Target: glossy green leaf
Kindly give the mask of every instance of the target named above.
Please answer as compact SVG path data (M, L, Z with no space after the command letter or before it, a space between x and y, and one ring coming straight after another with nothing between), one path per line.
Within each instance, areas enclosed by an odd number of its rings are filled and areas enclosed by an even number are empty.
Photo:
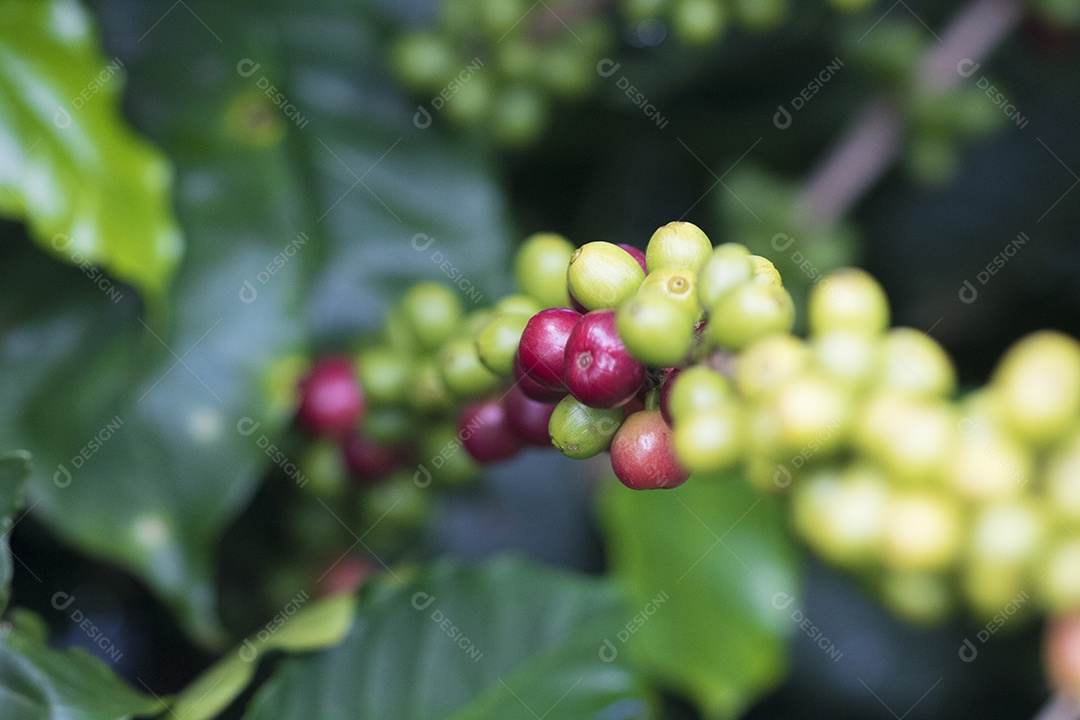
M102 54L89 13L75 0L0 0L0 214L25 221L39 244L58 258L81 267L105 286L112 283L101 277L101 268L159 300L182 254L182 239L171 210L172 170L164 156L130 129L120 113L120 96L126 72L123 61Z
M627 617L620 597L607 582L542 568L515 558L501 558L473 568L442 560L404 581L366 589L350 634L338 647L306 657L288 658L257 694L246 716L249 720L363 720L367 718L482 720L621 718L651 718L651 710L638 683L619 658L604 660L604 640L614 635Z
M64 652L53 649L38 640L9 629L0 629L0 716L6 720L114 720L156 714L165 708L160 701L135 691L114 675L105 664L79 648Z
M781 514L773 498L760 496L738 479L693 477L681 487L661 492L635 492L611 482L601 498L601 511L614 579L625 589L633 617L616 644L662 684L692 698L708 718L732 718L741 714L750 702L781 680L785 667L785 638L794 628L790 618L773 604L777 593L797 594L796 554L782 526Z
M116 303L76 269L65 269L17 242L8 245L0 273L6 292L0 303L0 398L7 410L0 419L0 434L35 453L34 512L67 543L133 570L166 599L195 638L220 647L225 643L216 618L214 553L224 529L248 501L267 467L295 468L296 458L269 457L290 416L289 399L266 384L276 360L304 350L314 332L337 337L373 327L404 283L420 277L448 280L434 252L490 295L483 279L505 275L505 209L486 159L470 145L412 125L415 110L386 75L373 22L359 3L324 0L299 7L292 4L187 2L168 10L153 4L102 3L103 27L124 29L108 40L130 72L128 94L135 123L167 151L178 166L177 204L189 246L171 289L172 322L152 330L142 323L139 304L128 294ZM280 87L306 124L289 119L260 86Z
M312 605L300 608L308 600L305 594L299 595L261 628L201 675L178 695L171 707L172 714L186 720L209 720L223 710L250 684L255 672L258 660L274 649L295 653L311 651L335 645L341 641L351 627L356 604L354 595L342 595L316 601Z
M9 598L13 567L12 556L10 550L10 533L16 521L15 515L24 502L25 491L31 468L31 459L28 452L13 452L0 457L0 531L2 535L0 539L0 614L5 610Z

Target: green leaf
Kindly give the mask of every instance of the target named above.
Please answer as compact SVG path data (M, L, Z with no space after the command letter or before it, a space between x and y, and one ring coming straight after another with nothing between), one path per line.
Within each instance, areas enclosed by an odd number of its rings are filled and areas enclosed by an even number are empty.
M366 718L490 720L576 720L587 717L639 718L652 716L642 688L618 658L608 663L601 656L605 638L614 636L627 617L617 592L604 581L542 568L515 558L501 558L473 568L442 560L404 581L366 589L351 632L341 645L313 656L288 658L256 696L245 718L249 720L362 720ZM602 711L618 703L620 712L605 716Z
M783 528L781 515L773 498L760 496L737 478L693 477L680 488L658 492L635 492L611 482L601 498L601 511L614 579L625 589L633 619L621 637L632 658L663 684L691 697L708 718L732 718L740 715L748 703L780 681L785 667L785 638L793 629L791 621L771 603L777 593L797 594L796 554Z
M100 661L81 649L74 649L64 652L50 648L42 642L9 629L0 629L0 716L7 720L112 720L156 714L165 708L159 700L136 692L119 679Z
M0 434L35 452L34 512L67 543L132 570L166 599L195 639L220 648L227 643L217 622L214 554L224 528L247 503L264 471L278 463L267 455L289 421L291 399L267 386L273 362L305 350L314 329L335 336L372 328L403 283L421 277L448 279L430 255L437 250L479 288L485 279L505 275L505 208L488 159L473 146L411 124L415 108L386 76L372 19L352 0L323 0L298 8L295 4L188 2L167 10L151 3L105 2L102 7L103 27L125 29L110 40L130 71L129 98L135 123L166 149L177 165L177 206L189 245L171 290L172 323L148 330L132 297L114 304L77 270L58 267L27 248L9 242L0 271L5 294L0 303L0 395L6 411L0 419ZM259 88L263 78L282 90L308 122L301 128ZM411 239L421 232L435 241L422 253ZM299 458L278 458L289 469Z
M171 211L172 171L164 156L130 130L120 113L120 94L126 73L121 59L105 57L100 51L89 14L74 0L0 0L0 213L26 222L40 246L65 261L79 266L85 262L87 275L101 267L159 300L182 253L182 238ZM100 279L103 288L120 293L107 279Z
M172 714L185 720L209 720L226 708L250 683L260 658L274 649L294 653L306 652L335 645L343 639L351 626L356 604L354 595L341 595L318 601L302 609L295 609L307 600L307 594L296 597L262 628L244 641L240 646L213 665L179 694L171 707Z
M10 533L15 523L14 516L23 504L27 482L31 471L31 457L29 453L17 451L0 456L0 531L2 535L0 539L0 614L6 608L10 595L10 587L13 570L12 556L10 550Z

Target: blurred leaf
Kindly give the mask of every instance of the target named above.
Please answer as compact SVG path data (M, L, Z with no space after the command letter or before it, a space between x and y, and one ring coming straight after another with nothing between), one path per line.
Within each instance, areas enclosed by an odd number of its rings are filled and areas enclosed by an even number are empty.
M422 276L444 278L433 251L476 285L503 267L504 208L486 161L469 146L411 124L414 111L380 69L381 51L369 20L354 2L327 0L318 7L185 3L173 7L123 2L103 6L103 27L124 29L109 41L130 67L134 118L173 156L178 168L178 211L190 245L171 292L173 316L167 328L145 328L129 296L114 302L76 270L65 270L16 245L8 249L0 274L6 293L0 314L0 398L8 410L0 420L0 433L34 452L38 469L30 487L43 521L70 544L133 570L168 601L192 634L205 643L222 644L213 583L215 548L225 527L249 499L264 468L275 463L291 469L299 458L269 457L292 412L266 384L274 360L305 349L313 324L331 335L369 328L406 281ZM269 76L303 112L305 126L287 119L258 86ZM411 242L418 232L435 239L422 253Z
M732 718L741 714L752 700L775 685L784 676L786 635L794 629L790 620L771 603L776 592L796 593L795 551L783 529L777 505L772 498L759 496L742 481L731 478L693 477L680 488L658 492L635 492L611 482L600 501L613 574L627 593L630 612L635 614L620 637L633 659L664 684L693 698L707 718Z
M0 530L2 534L0 538L0 614L6 608L10 595L10 586L12 578L13 566L9 543L11 530L15 524L14 515L23 504L27 482L31 469L31 458L28 452L13 452L0 457Z
M448 561L437 562L405 582L366 589L351 633L339 647L310 656L287 659L256 696L245 718L258 720L394 718L398 720L449 718L454 720L515 719L577 720L584 717L639 718L652 716L639 685L621 662L605 662L599 654L605 637L613 636L625 620L623 607L615 590L604 582L539 567L516 558L500 558L473 569Z
M299 610L287 606L261 629L243 642L235 651L229 653L201 675L178 695L170 710L174 716L188 720L207 720L214 717L223 710L249 685L257 667L257 660L273 649L296 653L311 651L335 645L343 639L351 626L356 606L355 596L341 595L317 601L312 605Z
M165 708L157 699L136 692L119 679L100 661L81 649L73 649L63 652L50 648L42 642L9 629L0 629L0 716L7 720L112 720L156 714Z
M86 262L87 275L101 267L159 300L182 254L182 240L171 211L172 171L164 156L130 130L119 112L119 102L125 71L120 59L107 59L100 51L89 14L74 0L0 0L0 213L26 222L38 244L63 261L78 265Z

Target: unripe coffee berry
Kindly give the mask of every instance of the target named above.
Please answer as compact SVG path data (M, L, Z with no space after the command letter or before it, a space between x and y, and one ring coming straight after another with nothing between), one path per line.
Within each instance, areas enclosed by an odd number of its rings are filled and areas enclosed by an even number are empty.
M644 382L646 367L631 355L618 335L615 321L617 313L613 310L596 310L583 315L572 330L567 341L563 369L563 382L574 397L592 407L609 409L621 406L633 398Z
M1080 414L1080 343L1067 335L1051 331L1042 331L1025 337L1010 348L999 364L992 378L992 387L1001 405L1003 422L1019 437L1035 445L1045 445L1061 438L1073 425Z
M889 326L890 313L886 295L879 283L865 271L855 268L845 268L828 274L812 287L808 300L808 322L812 334L821 334L834 330L847 330L875 334L883 332Z
M666 268L679 268L695 271L704 263L712 251L712 243L706 234L694 224L687 222L671 222L657 229L651 237L646 248L647 267L650 273Z
M734 394L730 384L724 376L703 364L682 370L669 382L671 387L667 397L667 405L672 420L676 425L697 414L713 411L726 405L733 401Z
M675 452L670 429L658 410L645 410L629 416L616 433L611 446L611 463L617 478L627 487L638 490L672 488L685 482L690 474L680 463Z
M646 292L640 291L620 306L616 316L616 325L619 336L632 356L641 362L654 367L668 367L681 362L689 351L694 339L695 320L682 305L659 291Z
M643 282L638 292L659 292L678 302L684 309L686 313L696 320L702 315L696 292L696 272L683 268L664 268L650 273Z
M682 466L692 472L718 472L732 467L741 459L745 446L742 414L736 404L726 404L707 410L701 411L679 420L673 432L674 448Z
M781 275L773 263L766 258L758 255L751 255L750 258L752 270L752 276L751 280L756 283L770 285L783 286Z
M544 307L569 307L569 296L567 287L566 270L574 250L573 244L563 236L552 233L539 233L531 236L525 240L517 252L514 263L514 274L517 286L521 291L533 298Z
M716 247L698 270L696 288L699 301L702 307L707 309L714 306L726 292L753 279L753 265L750 252L745 246L734 243L726 243Z
M522 333L529 320L529 316L511 312L509 313L497 313L479 334L476 340L478 355L482 363L499 376L508 377L513 374L513 365Z
M407 396L416 366L407 354L389 347L374 347L364 350L360 355L356 365L359 382L367 399L373 404L382 404L401 403Z
M567 396L558 403L549 421L549 432L552 444L565 455L574 459L584 459L596 456L609 448L616 432L624 420L624 412L622 408L602 409L587 406L571 396Z
M908 393L941 397L948 397L955 393L957 381L956 371L948 354L934 339L925 333L911 328L894 328L885 334L881 344L881 369L879 383L883 387Z
M705 331L710 340L729 349L741 350L758 339L774 333L785 333L790 331L794 325L795 313L793 301L788 292L782 287L752 283L745 283L724 294L718 302L709 309L709 323Z
M409 289L401 300L401 320L420 347L426 350L435 350L454 333L463 314L463 310L460 298L455 291L444 285L429 282L416 285Z
M476 342L468 339L450 341L442 347L438 355L438 363L445 386L454 395L461 398L476 397L494 390L500 384L500 378L480 361Z
M608 242L590 242L573 252L567 271L567 282L571 296L588 310L616 308L625 300L634 294L644 279L645 275L635 258L618 246Z

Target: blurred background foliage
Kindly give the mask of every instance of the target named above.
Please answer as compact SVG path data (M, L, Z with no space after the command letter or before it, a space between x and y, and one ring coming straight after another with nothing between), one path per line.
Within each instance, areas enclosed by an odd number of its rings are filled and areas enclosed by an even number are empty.
M534 452L494 469L478 485L440 495L368 497L357 521L339 522L265 450L273 442L288 458L302 449L290 423L297 367L316 351L350 351L374 330L407 282L464 279L484 305L510 289L509 259L518 240L537 230L642 246L656 226L680 218L774 258L798 297L810 284L802 261L822 272L854 261L879 276L893 302L896 323L928 330L956 357L964 383L981 382L1006 344L1038 326L1080 334L1080 205L1075 202L1080 71L1074 2L1035 4L977 71L948 93L926 97L915 82L919 57L963 3L871 3L845 11L819 3L550 3L568 19L554 23L548 3L497 6L487 27L453 18L467 2L356 0L280 2L0 0L0 233L4 238L0 316L0 435L33 455L26 514L10 536L16 556L13 603L43 616L55 647L83 646L136 688L92 693L71 677L105 672L82 655L62 656L40 644L46 628L28 615L14 616L0 662L0 702L15 717L50 717L60 698L76 698L91 719L161 711L150 695L176 694L247 634L257 633L299 592L310 593L343 552L381 571L362 538L384 508L402 535L370 538L396 569L363 589L349 639L333 650L278 661L279 652L314 646L280 644L262 664L219 663L200 687L230 687L213 702L187 694L192 717L243 716L252 676L260 689L249 716L400 717L516 717L522 710L494 692L500 681L555 717L699 716L800 717L943 716L1028 717L1045 697L1034 625L1012 629L970 665L955 650L976 629L961 617L937 628L913 630L887 614L852 581L818 565L791 542L776 509L741 486L695 485L703 517L695 519L672 499L602 492L598 519L592 467ZM834 226L808 224L794 211L803 182L868 101L884 96L902 111L900 161ZM471 638L494 661L478 674L456 665L424 616L406 605L414 587L439 596L440 608L464 628L501 617L507 629ZM597 651L710 543L709 532L740 550L707 553L697 583L673 597L610 664ZM834 662L769 602L780 587L844 654ZM1032 241L965 304L957 295L1022 230ZM452 75L486 52L474 82L442 113L433 101ZM837 58L842 64L780 128L773 116ZM342 638L341 617L313 605L312 635L328 645ZM1019 128L976 84L985 75L1030 122ZM123 653L117 660L79 626L74 609ZM800 258L775 252L778 232L796 239ZM354 685L381 690L379 703L361 707ZM398 704L426 684L432 689L404 710ZM467 566L512 550L524 557ZM20 687L35 705L15 710ZM570 701L559 697L581 676Z

